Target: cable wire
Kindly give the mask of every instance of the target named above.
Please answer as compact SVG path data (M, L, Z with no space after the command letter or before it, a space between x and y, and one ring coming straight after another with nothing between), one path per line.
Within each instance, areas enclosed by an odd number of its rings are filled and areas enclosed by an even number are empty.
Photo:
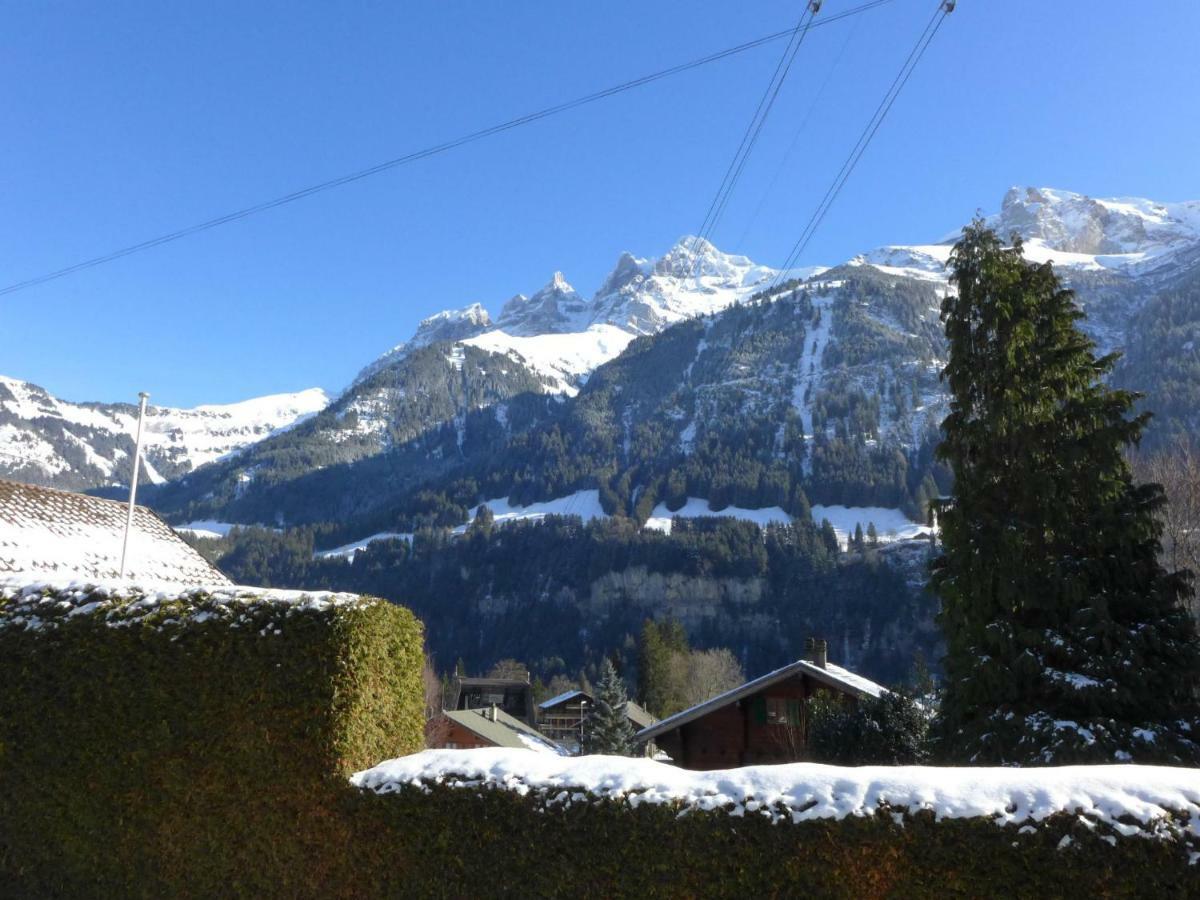
M796 265L805 249L860 160L943 23L953 8L941 0L937 8L921 34L847 158L788 255L768 290L776 290L786 279L786 273Z
M777 32L683 63L509 120L423 149L256 204L89 259L0 288L0 296L10 294L233 222L445 152L654 82L704 66L796 34L797 28ZM817 22L813 27L830 24L884 5L892 0L872 0Z
M725 172L692 243L692 251L711 234L731 195L772 107L793 62L805 35L815 16L813 5L806 2L802 13L750 120L747 125L737 149Z

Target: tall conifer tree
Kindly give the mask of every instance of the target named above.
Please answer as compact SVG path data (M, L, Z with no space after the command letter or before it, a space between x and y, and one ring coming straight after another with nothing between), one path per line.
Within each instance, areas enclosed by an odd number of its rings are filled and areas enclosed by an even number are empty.
M634 731L626 715L627 697L626 688L611 661L606 657L602 665L600 678L597 688L594 704L585 723L583 748L586 753L631 756L634 752Z
M1049 265L1025 262L1018 237L1008 249L977 219L955 247L950 262L957 293L945 299L941 311L951 352L943 375L952 395L939 455L954 470L954 497L938 510L944 554L934 561L932 585L942 601L941 620L947 642L946 683L939 723L940 748L947 758L976 763L1043 764L1082 761L1200 761L1196 692L1200 679L1200 655L1194 623L1184 608L1189 574L1166 572L1158 560L1160 528L1154 513L1164 501L1159 485L1134 485L1124 453L1140 437L1148 416L1131 414L1136 395L1108 387L1100 380L1112 367L1116 356L1097 357L1093 343L1077 327L1082 314Z

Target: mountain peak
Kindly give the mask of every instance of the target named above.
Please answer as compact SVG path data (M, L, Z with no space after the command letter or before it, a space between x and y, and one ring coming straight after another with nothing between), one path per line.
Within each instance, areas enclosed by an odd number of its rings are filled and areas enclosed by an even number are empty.
M1191 242L1200 238L1200 203L1164 204L1141 198L1093 198L1085 194L1054 188L1017 185L1005 192L999 213L989 218L987 222L1004 236L1014 231L1027 240L1038 240L1054 251L1097 255L1151 253L1183 241Z
M504 305L496 324L503 330L511 334L522 336L580 331L586 328L589 315L588 304L567 281L561 271L555 271L549 281L530 297L518 293Z

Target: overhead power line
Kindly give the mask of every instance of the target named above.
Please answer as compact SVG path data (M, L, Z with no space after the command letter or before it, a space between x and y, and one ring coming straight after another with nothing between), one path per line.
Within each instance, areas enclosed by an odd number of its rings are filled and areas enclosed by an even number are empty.
M708 239L714 230L733 192L800 48L803 41L821 5L821 0L806 2L802 13L749 122L736 151L706 212L704 219L693 243L693 252L699 243Z
M768 290L776 289L786 278L786 272L796 265L821 223L862 157L947 16L954 10L956 0L939 0L937 7L863 131L788 255Z
M797 27L777 32L683 63L481 129L441 143L232 212L38 276L14 283L0 289L1 296L38 285L233 222L339 187L458 148L465 145L584 106L615 95L740 54L778 40L795 36ZM827 25L881 6L892 0L872 0L815 23L813 27Z

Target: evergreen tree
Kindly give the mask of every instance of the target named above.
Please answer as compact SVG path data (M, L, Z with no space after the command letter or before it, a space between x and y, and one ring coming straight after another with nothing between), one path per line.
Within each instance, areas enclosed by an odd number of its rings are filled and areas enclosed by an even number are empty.
M856 523L852 541L852 545L854 549L861 552L865 546L864 535L861 523Z
M635 753L634 731L626 715L627 696L625 686L611 660L606 657L603 662L594 702L584 725L583 748L585 753L630 756Z
M836 554L840 551L840 544L835 530L831 522L827 519L823 519L821 525L821 537L826 547L831 553Z
M879 536L873 521L868 523L867 533L866 535L868 543L872 546L878 546L879 542Z
M1050 266L1026 263L1018 238L1009 249L978 220L965 230L950 259L958 295L945 298L941 311L949 343L949 360L942 377L950 386L951 404L938 454L954 471L955 497L939 506L943 554L934 561L932 584L942 603L941 622L948 647L938 737L948 758L981 763L1061 763L1079 761L1200 761L1195 693L1200 681L1200 657L1194 625L1181 603L1188 587L1188 574L1167 572L1158 561L1160 527L1154 514L1164 500L1158 485L1135 485L1123 453L1138 440L1148 417L1130 414L1137 396L1101 383L1115 357L1096 357L1093 344L1076 326L1082 315Z
M638 694L645 708L656 716L662 717L685 707L679 686L675 682L675 668L673 661L676 656L686 654L689 649L685 631L678 620L668 620L658 623L647 619L643 624L638 650Z

